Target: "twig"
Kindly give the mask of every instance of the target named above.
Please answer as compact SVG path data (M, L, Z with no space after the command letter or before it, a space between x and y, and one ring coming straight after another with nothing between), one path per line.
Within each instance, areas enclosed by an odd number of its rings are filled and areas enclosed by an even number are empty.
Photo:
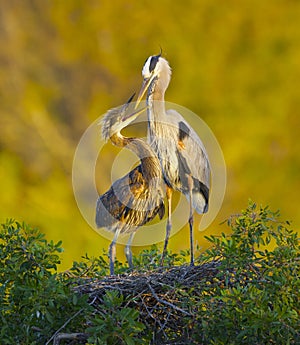
M87 340L88 336L87 334L83 333L59 333L61 334L57 334L54 338L53 345L59 345L60 341L61 340L65 339L76 340Z
M159 318L157 318L154 316L153 315L149 309L147 305L142 298L142 303L147 313L150 317L151 318L155 321L154 322L158 324L160 328L159 327L159 332L163 332L164 336L167 336L164 330L165 326L165 322L163 326ZM153 309L152 307L151 309Z
M67 325L68 324L84 310L84 308L82 308L73 315L57 330L46 343L45 345L49 345L52 340L55 339L62 329L64 329ZM93 305L97 298L96 296L89 304L89 305Z
M149 282L148 284L147 284L151 292L154 297L158 302L166 305L186 315L191 316L193 315L184 310L169 302L159 298L153 288L150 284Z

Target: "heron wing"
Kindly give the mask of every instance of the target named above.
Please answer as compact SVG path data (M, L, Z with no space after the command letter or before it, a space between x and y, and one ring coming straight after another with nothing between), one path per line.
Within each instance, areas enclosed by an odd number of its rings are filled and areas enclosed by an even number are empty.
M117 228L121 228L121 233L136 231L139 226L143 225L153 219L157 214L161 217L164 212L163 194L161 189L150 190L148 184L143 177L140 165L121 178L115 181L108 191L100 196L97 201L96 210L96 223L98 227L104 227L111 231L115 231Z
M175 110L167 110L168 120L174 134L174 139L177 140L177 146L176 150L178 162L179 175L182 182L182 192L186 194L188 191L186 177L187 174L191 176L193 180L193 206L199 214L207 211L209 195L210 181L210 166L208 156L201 140L195 131L181 115Z

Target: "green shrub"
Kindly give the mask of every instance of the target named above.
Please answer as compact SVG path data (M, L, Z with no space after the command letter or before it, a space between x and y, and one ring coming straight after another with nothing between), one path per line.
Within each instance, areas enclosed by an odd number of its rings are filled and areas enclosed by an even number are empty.
M57 269L60 262L61 243L48 242L38 230L11 220L2 225L0 233L0 344L88 344L94 345L107 344L166 344L170 343L199 344L259 344L300 344L300 280L299 239L297 233L291 230L289 223L278 221L279 214L251 203L241 214L230 218L227 223L233 233L229 235L212 236L206 237L212 246L198 257L196 267L190 267L185 264L188 252L167 255L165 269L158 268L161 255L156 246L141 252L134 260L136 270L132 273L125 263L116 262L116 271L121 276L109 277L107 253L92 259L87 255L79 262L75 262L69 271L58 274Z
M0 331L1 344L44 344L50 334L60 327L63 320L67 320L74 311L80 309L80 304L86 301L87 297L82 297L80 301L74 299L74 294L57 273L57 267L60 263L59 254L62 250L61 243L48 242L37 229L33 229L27 225L9 220L2 227L0 234L0 315L1 324Z
M267 207L258 209L254 203L250 203L247 209L240 215L229 219L228 224L232 230L232 235L211 236L206 238L212 243L212 248L208 250L201 256L201 260L220 260L220 274L216 277L213 293L206 298L205 304L205 312L200 315L198 319L201 324L199 331L200 338L206 344L300 344L300 324L299 320L300 304L300 283L299 240L296 232L289 229L289 222L279 222L278 217L278 212L272 212Z
M91 334L89 341L96 345L108 344L111 345L119 345L124 344L128 345L139 344L143 344L147 343L147 339L144 337L139 338L139 335L145 328L144 324L138 321L139 314L137 310L124 306L126 302L123 296L116 291L107 291L103 299L102 305L98 308L97 313L93 321L93 326L86 330Z

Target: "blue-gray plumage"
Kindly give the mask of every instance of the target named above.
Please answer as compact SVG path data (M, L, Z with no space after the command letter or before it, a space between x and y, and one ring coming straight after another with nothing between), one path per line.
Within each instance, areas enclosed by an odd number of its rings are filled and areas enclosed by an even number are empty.
M171 228L171 198L173 190L180 191L186 196L190 203L190 211L189 220L190 228L191 262L192 266L194 262L193 245L193 208L200 214L207 212L209 199L210 177L210 167L208 157L205 149L200 139L194 130L178 112L174 110L165 110L164 95L171 78L171 69L167 61L160 55L148 57L143 67L142 73L144 80L136 104L136 108L147 91L146 103L148 107L147 111L148 115L148 142L154 150L160 161L164 179L167 186L168 212L168 218L163 256L163 258L166 252Z
M114 237L109 249L110 265L110 273L114 275L115 248L117 239L120 234L130 233L129 240L125 248L125 252L129 266L132 267L132 262L131 243L134 235L138 228L151 220L157 215L162 219L164 215L164 197L161 167L158 159L153 151L148 144L141 139L125 137L119 132L129 124L139 115L139 111L128 115L127 110L132 96L125 106L112 109L103 117L102 124L102 135L106 142L109 138L113 144L120 147L125 147L137 154L140 159L141 163L126 175L114 182L109 190L98 198L96 208L96 223L98 227L103 227L110 231L115 233Z

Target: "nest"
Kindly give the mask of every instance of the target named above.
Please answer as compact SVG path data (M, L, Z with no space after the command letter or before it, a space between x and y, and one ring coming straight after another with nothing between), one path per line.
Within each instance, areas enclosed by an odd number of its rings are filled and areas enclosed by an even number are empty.
M152 344L185 344L189 338L193 329L198 307L190 301L191 293L194 299L203 294L203 286L206 284L214 284L215 278L219 272L218 267L220 263L216 261L212 261L198 266L190 266L186 265L173 267L168 269L162 268L150 272L140 273L133 273L128 275L108 276L100 280L88 280L74 289L78 294L88 294L94 308L96 309L103 303L103 299L107 292L112 290L117 291L124 296L124 306L133 308L139 311L140 319L147 328L152 330L153 333Z
M149 290L148 292L153 292L162 293L163 287L174 288L183 287L187 289L197 287L198 283L205 282L212 280L219 271L218 269L220 262L216 261L212 261L201 265L195 266L184 265L172 267L168 269L162 268L157 269L150 272L142 272L144 273L135 272L131 274L112 276L107 276L100 280L91 280L75 288L76 292L87 294L96 295L101 298L103 294L105 294L107 290L117 290L125 296L132 295L130 296L136 295L135 296L143 294Z

